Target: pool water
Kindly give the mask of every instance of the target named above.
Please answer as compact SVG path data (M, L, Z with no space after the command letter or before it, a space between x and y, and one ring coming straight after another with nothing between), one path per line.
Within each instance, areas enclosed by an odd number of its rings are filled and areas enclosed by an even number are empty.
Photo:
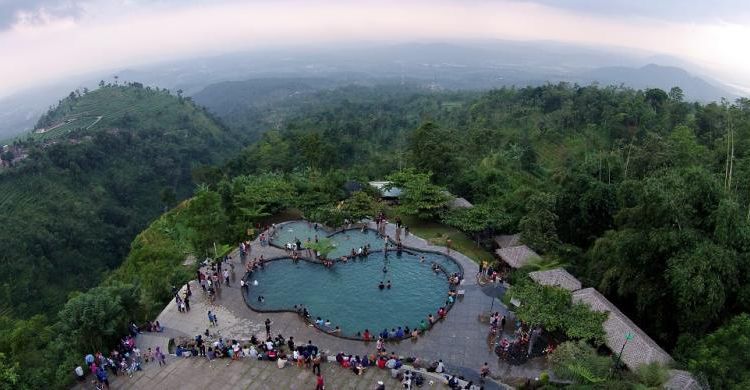
M459 268L452 260L441 254L426 252L405 252L398 256L393 251L385 258L382 252L372 254L365 259L340 262L330 269L304 261L293 262L290 258L269 262L264 269L256 271L248 279L247 299L252 307L263 310L293 310L294 305L303 304L308 308L313 320L319 317L330 320L332 328L339 325L343 335L352 336L367 329L374 334L400 326L414 328L431 313L435 316L438 309L446 303L449 287L445 274L433 272L431 263L453 263L453 269ZM378 283L391 280L392 289L379 290ZM261 304L256 300L260 294L266 299ZM420 255L425 255L425 262L420 261Z
M341 232L330 234L330 232L320 227L316 231L313 224L302 221L296 221L280 225L271 241L275 245L283 248L288 243L293 243L299 240L304 245L309 238L313 242L316 235L319 239L326 238L330 239L335 248L327 257L331 259L335 259L345 255L350 255L353 248L356 249L370 244L370 251L382 251L385 243L383 239L378 237L375 231L368 229L363 232L359 229L351 229Z

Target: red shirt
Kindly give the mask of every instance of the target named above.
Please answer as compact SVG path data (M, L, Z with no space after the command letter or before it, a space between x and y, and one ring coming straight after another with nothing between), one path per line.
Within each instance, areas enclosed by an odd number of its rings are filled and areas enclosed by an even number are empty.
M322 385L324 384L324 381L322 376L318 376L317 379L317 385L321 386Z

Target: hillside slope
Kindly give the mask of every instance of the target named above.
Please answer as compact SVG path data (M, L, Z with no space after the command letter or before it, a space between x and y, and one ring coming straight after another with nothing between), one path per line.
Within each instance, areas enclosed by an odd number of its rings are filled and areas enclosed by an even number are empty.
M101 118L92 126L71 128L35 135L20 143L28 157L0 174L0 240L3 244L0 263L4 271L0 279L0 299L14 316L23 317L57 310L70 292L96 285L104 272L118 265L126 255L131 241L160 211L192 193L191 171L195 166L218 162L233 145L231 134L188 100L173 96L166 92L133 84L126 86L106 86L80 96L69 96L40 120L38 128L65 122L71 118Z

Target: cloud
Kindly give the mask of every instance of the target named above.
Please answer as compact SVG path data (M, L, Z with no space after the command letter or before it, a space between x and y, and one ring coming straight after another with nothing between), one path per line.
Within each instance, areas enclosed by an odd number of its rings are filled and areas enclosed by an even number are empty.
M747 0L714 0L710 1L702 0L519 0L541 4L578 13L583 13L622 18L641 18L658 19L683 23L697 23L723 21L733 23L747 23L750 19Z
M0 30L4 30L10 28L17 23L28 24L37 24L46 23L53 19L57 19L74 18L80 16L83 10L81 5L82 1L70 0L0 0Z
M449 0L419 1L374 0L357 2L338 0L277 0L273 1L195 0L106 0L96 2L84 1L68 2L34 1L39 10L54 9L55 4L75 4L75 10L46 14L55 16L13 25L0 33L0 53L4 54L0 66L0 95L22 88L71 75L199 55L209 55L257 48L362 41L389 42L428 40L482 39L551 40L563 42L625 47L674 55L739 74L749 74L743 65L750 62L750 53L741 49L750 39L749 24L726 23L687 23L649 18L615 16L611 10L608 14L581 11L569 4L563 9L528 1L455 1ZM747 5L736 13L748 10Z

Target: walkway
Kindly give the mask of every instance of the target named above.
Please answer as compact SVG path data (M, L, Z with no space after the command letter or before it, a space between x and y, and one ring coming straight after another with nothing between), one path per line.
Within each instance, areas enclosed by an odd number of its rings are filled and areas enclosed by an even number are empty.
M476 283L477 264L463 254L451 251L450 255L462 265L466 276L460 288L465 290L464 297L458 299L445 320L438 322L426 335L415 340L388 343L386 347L402 356L423 358L435 360L442 359L450 371L474 380L478 379L478 369L485 361L490 363L493 377L501 381L533 379L548 368L546 360L542 358L534 359L521 366L512 366L498 359L487 341L488 324L480 322L480 315L489 311L493 299L484 294ZM374 353L374 344L338 338L324 333L304 324L297 314L289 313L257 313L247 307L239 288L239 280L244 272L238 251L234 251L231 255L236 271L231 287L222 286L214 306L210 306L204 297L196 280L190 282L193 293L190 313L179 313L173 300L157 318L170 334L190 336L201 334L208 328L210 333L229 339L247 340L253 335L264 336L265 332L263 323L267 317L272 321L271 332L286 337L293 336L298 343L310 340L331 355L341 352L357 355ZM402 240L404 245L416 249L446 252L446 248L433 245L421 238L410 235ZM265 258L285 256L285 251L269 246L261 247L257 241L252 243L251 259L262 254ZM209 328L207 314L208 309L217 314L219 326ZM495 299L493 310L507 313L507 309ZM387 234L395 238L395 225L388 224ZM139 341L140 347L144 350L152 345ZM512 331L512 321L508 321L508 331Z
M226 390L249 389L258 390L303 389L310 390L315 388L316 379L311 370L288 366L280 370L274 362L245 359L226 365L228 359L216 360L210 364L206 358L178 358L170 355L167 360L167 365L162 367L153 362L145 364L143 372L136 372L132 378L125 376L109 376L111 389L140 389L149 390L153 389L168 390ZM378 381L383 381L387 389L397 389L400 385L398 381L390 378L389 370L369 369L361 376L354 375L351 371L340 368L334 364L323 363L321 369L327 389L374 389ZM78 389L92 387L77 386Z

